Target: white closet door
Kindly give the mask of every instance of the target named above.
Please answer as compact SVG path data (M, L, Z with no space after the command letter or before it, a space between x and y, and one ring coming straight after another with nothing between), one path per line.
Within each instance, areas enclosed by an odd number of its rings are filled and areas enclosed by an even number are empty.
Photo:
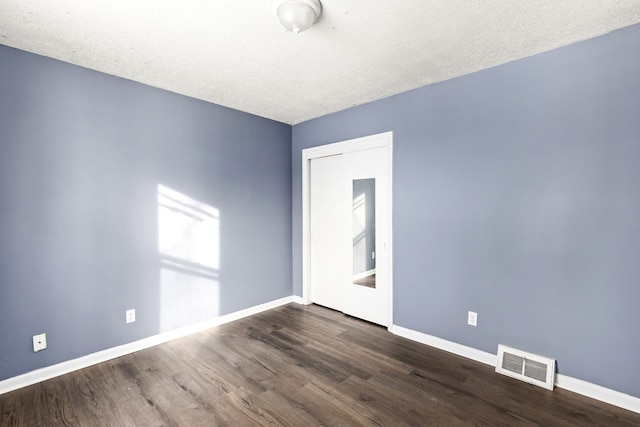
M388 248L390 225L389 204L388 149L384 147L345 153L343 163L350 194L350 208L347 215L350 223L350 240L347 250L350 261L350 276L346 281L343 311L347 314L381 325L388 326L390 309L390 252Z
M389 161L390 151L388 147L379 147L312 159L310 163L310 267L311 301L316 303L377 324L388 326L390 321L390 252L388 248L391 227L390 220Z
M337 310L343 311L345 299L345 288L349 275L350 264L346 250L348 241L349 225L347 221L348 204L350 194L346 185L346 180L343 169L343 155L334 155L311 160L310 167L310 267L311 297L312 302Z

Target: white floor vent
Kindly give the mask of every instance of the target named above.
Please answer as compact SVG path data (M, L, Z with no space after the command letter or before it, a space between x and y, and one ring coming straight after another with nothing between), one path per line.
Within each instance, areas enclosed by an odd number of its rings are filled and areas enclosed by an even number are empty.
M555 360L545 357L529 353L498 344L498 359L496 367L496 372L548 389L553 391L555 379Z

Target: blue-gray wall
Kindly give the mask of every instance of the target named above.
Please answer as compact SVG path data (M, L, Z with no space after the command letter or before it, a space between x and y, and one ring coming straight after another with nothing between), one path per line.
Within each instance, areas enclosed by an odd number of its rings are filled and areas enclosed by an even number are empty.
M640 397L640 332L640 26L636 25L601 37L316 119L293 127L293 293L301 296L301 149L386 131L394 131L394 324L495 354L498 342L558 359L558 372ZM466 326L468 309L479 313L477 328Z
M0 45L0 381L28 371L157 334L163 321L159 262L157 184L162 184L220 210L220 257L218 301L192 301L197 311L211 304L221 315L291 295L291 126L272 121L16 50ZM50 348L39 353L32 353L31 336L46 331ZM125 326L125 309L136 308L137 322Z

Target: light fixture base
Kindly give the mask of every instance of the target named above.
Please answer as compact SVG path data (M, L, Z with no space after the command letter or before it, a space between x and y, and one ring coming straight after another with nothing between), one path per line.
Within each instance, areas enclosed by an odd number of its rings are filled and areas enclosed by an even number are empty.
M298 33L306 30L319 20L322 12L322 5L320 0L274 0L272 5L274 13L284 28L291 32Z

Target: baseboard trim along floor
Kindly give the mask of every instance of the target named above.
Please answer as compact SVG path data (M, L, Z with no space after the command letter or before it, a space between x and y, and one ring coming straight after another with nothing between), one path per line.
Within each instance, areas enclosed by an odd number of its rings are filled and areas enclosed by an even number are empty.
M46 367L8 379L0 381L0 395L12 391L78 370L183 337L290 303L304 304L302 297L290 296L221 316L210 320L156 335L133 342ZM635 412L640 414L640 399L629 395L562 374L557 374L555 386L622 408ZM393 334L476 361L495 367L497 360L496 355L393 324L388 330Z
M290 296L224 315L209 320L156 335L133 342L94 353L54 365L35 370L15 377L0 381L0 395L12 391L75 371L97 364L183 337L217 326L227 323L290 303L297 302L295 297Z
M556 377L555 386L561 388L625 409L638 413L640 413L640 399L630 395L613 390L592 383L557 373ZM402 337L461 356L495 367L497 362L497 356L493 354L449 341L413 330L402 327L393 324L389 329L390 332Z

